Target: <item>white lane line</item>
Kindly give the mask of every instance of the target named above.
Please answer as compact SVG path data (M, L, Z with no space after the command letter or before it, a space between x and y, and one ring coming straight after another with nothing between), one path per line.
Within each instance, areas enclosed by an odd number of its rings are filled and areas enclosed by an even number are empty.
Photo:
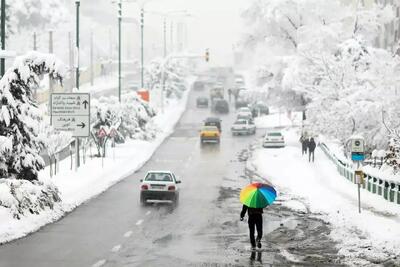
M144 220L140 219L142 220L138 220L136 224L138 226L142 224Z
M129 238L133 233L133 231L129 231L125 233L124 236L125 238Z
M106 260L104 259L101 260L92 265L92 267L99 267L103 266L106 262Z
M151 211L147 211L145 215L147 216L151 214Z
M117 245L115 246L110 250L115 253L119 251L121 249L122 245Z

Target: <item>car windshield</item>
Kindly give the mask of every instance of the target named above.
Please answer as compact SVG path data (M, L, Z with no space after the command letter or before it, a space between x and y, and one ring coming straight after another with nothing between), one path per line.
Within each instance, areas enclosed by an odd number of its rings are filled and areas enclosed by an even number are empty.
M273 133L269 133L266 135L273 137L278 137L282 136L282 134L278 132L271 132Z
M172 176L170 173L148 173L145 179L145 181L158 181L171 182L173 181Z
M218 128L214 126L206 126L201 129L204 131L218 131Z

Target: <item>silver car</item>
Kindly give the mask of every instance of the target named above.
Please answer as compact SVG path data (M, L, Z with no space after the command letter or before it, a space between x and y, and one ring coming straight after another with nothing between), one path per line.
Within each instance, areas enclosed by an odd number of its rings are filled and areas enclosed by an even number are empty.
M285 142L284 137L281 132L275 131L277 132L267 132L263 140L263 147L266 148L280 148L285 147Z

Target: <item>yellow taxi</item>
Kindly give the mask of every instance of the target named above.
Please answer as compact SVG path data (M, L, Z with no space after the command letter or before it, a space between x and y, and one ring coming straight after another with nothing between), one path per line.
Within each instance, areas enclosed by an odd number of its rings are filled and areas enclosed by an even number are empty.
M212 142L219 143L220 141L220 133L219 129L215 126L203 126L200 132L200 139L202 144L206 142Z

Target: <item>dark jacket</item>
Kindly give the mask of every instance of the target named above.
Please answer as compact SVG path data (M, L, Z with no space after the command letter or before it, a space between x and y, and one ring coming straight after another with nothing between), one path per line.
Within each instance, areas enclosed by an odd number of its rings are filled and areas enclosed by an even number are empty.
M316 146L316 144L313 138L311 138L308 144L308 146L309 150L313 152L315 150Z
M242 210L240 216L241 218L245 218L244 217L246 213L247 212L249 216L251 216L257 214L261 214L263 213L263 209L261 208L250 208L245 205L243 205Z

